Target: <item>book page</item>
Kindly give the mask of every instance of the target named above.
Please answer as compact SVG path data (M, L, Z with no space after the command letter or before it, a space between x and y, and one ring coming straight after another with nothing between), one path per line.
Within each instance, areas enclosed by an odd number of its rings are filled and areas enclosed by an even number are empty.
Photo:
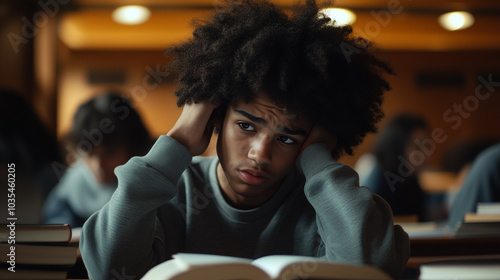
M338 262L332 262L319 258L303 256L277 255L273 255L260 258L252 262L256 266L260 267L270 275L272 279L292 280L293 279L354 279L359 280L364 279L375 280L390 280L391 278L379 269L370 266L358 265L354 265Z
M500 202L481 202L477 204L477 214L482 215L496 214L500 214Z
M267 274L272 278L270 279L278 279L283 269L288 266L295 265L295 271L299 274L303 274L302 278L306 279L307 275L308 275L317 268L318 264L317 265L318 259L316 258L303 256L283 255L274 255L262 257L253 261L252 264L259 267L268 273Z
M500 259L482 259L456 260L444 261L425 264L420 266L420 280L435 280L446 279L469 280L488 280L499 279L500 271Z
M142 280L163 280L170 279L186 271L187 271L186 267L181 265L181 266L174 260L169 260L155 266L148 271L141 279Z
M173 255L174 259L179 261L180 264L184 265L189 268L192 268L198 266L206 266L218 264L222 264L241 263L250 264L252 260L248 259L235 257L218 255L204 254L182 253L178 253Z
M257 267L252 265L250 259L239 258L235 257L214 255L200 254L181 253L173 255L173 260L169 260L154 267L141 279L144 280L208 280L265 280L270 278L264 271Z
M189 277L182 277L183 280L197 280L201 279L208 280L232 280L236 279L241 280L262 280L270 278L265 271L258 267L253 265L251 259L219 255L179 253L172 256L175 260L182 264L185 268L189 270Z

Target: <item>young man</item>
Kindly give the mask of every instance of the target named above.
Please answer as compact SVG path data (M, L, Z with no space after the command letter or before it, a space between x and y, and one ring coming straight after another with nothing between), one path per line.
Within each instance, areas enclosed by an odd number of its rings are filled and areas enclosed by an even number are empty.
M384 200L359 185L357 174L350 168L335 161L342 153L350 154L368 132L375 132L375 124L383 116L380 107L383 94L389 87L380 74L389 71L388 66L372 55L370 45L363 40L351 37L351 27L335 27L329 24L329 19L319 15L315 1L307 1L292 17L267 2L237 1L197 27L193 39L167 52L175 58L171 65L179 74L178 104L184 106L181 116L167 135L161 136L146 156L133 158L115 171L119 179L119 186L108 204L84 224L80 248L91 279L110 279L115 275L140 276L155 265L168 259L176 252L212 253L252 258L273 254L288 254L318 256L334 261L375 265L396 278L401 275L409 255L408 235L398 226L394 226L390 208ZM214 128L218 133L217 158L194 157L205 151Z

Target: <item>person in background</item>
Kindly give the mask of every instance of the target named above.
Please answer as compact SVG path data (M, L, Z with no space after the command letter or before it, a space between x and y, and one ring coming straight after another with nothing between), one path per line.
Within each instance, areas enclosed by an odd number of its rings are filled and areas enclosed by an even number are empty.
M60 161L60 156L55 137L51 136L40 118L32 106L23 99L20 92L1 87L0 92L0 172L1 178L7 182L8 176L15 176L15 189L12 193L15 197L17 223L33 224L42 223L41 210L45 199L49 192L58 183L58 178L52 167L52 163ZM0 218L5 222L8 215L7 204L1 204L6 206L1 212ZM6 184L1 193L6 202L10 194Z
M477 204L483 202L500 202L500 142L487 148L480 153L474 160L471 165L463 183L454 200L449 211L448 226L453 229L457 227L463 220L466 213L472 213L476 212Z
M498 142L493 139L487 138L476 139L460 140L456 141L444 151L442 161L442 171L452 173L454 177L453 183L450 185L450 189L446 194L446 203L448 212L460 188L463 184L472 163L477 156L484 150Z
M358 176L353 169L336 161L344 153L351 154L367 133L373 132L382 115L381 105L384 92L390 88L384 77L391 67L376 57L370 43L352 35L352 27L332 25L313 0L297 4L292 14L267 1L228 1L228 6L217 11L211 18L200 22L190 40L166 51L174 59L169 66L179 74L178 105L184 107L173 128L158 138L151 150L143 157L135 157L116 169L120 185L109 202L84 223L80 243L82 257L91 279L111 279L116 272L125 272L133 278L139 278L153 267L179 252L203 253L252 258L280 254L313 256L327 260L375 266L395 278L399 278L409 257L409 238L401 227L394 224L391 211L386 202L367 188L359 186ZM218 133L216 157L200 157L206 150L214 131Z
M497 144L497 140L487 137L482 138L464 139L459 140L455 140L443 153L441 165L444 172L450 172L456 176L460 176L462 174L466 174L475 158L483 151L492 145Z
M374 193L379 195L389 203L395 216L418 216L419 221L427 220L428 214L426 211L426 196L418 180L418 175L425 163L420 161L416 162L410 158L412 152L418 149L415 140L422 140L428 136L428 125L425 119L417 115L402 113L391 118L381 130L376 141L372 154L374 159L370 171L364 172L365 176L360 177L360 185L369 187Z
M128 161L132 156L143 155L147 152L152 143L149 133L130 101L118 93L112 92L106 92L96 96L79 106L73 120L73 124L67 136L67 143L69 150L73 151L78 157L64 173L59 183L49 195L44 206L44 223L66 223L73 227L81 227L88 217L107 203L117 186L117 179L114 173L114 168Z

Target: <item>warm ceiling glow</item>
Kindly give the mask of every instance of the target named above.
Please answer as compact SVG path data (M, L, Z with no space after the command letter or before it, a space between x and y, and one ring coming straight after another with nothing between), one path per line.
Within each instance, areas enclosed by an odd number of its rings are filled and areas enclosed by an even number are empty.
M340 8L328 8L321 10L321 12L332 20L336 26L349 25L353 24L356 20L356 15L351 11L346 9Z
M455 11L457 12L452 12L443 14L440 16L438 20L442 27L448 30L452 31L456 30L465 29L471 26L474 22L474 17L470 13L462 11Z
M151 14L150 10L144 6L132 5L124 6L118 8L113 11L112 18L117 22L122 24L131 25L135 25L143 23L148 20Z

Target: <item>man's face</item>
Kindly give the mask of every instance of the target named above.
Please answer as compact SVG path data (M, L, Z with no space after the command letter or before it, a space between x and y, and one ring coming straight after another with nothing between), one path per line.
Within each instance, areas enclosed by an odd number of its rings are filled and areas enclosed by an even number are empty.
M103 145L94 146L91 154L86 154L82 157L85 162L92 172L96 180L100 183L105 184L118 182L114 172L115 167L122 165L126 163L130 157L128 150L125 145L121 144L117 144L112 146L110 145L107 146Z
M229 203L238 208L250 208L258 206L268 200L275 192L286 175L294 169L295 163L303 144L312 128L312 124L306 117L295 114L273 103L266 94L258 94L255 99L247 103L241 101L228 108L218 139L217 150L220 161L217 171L218 178L223 192Z

